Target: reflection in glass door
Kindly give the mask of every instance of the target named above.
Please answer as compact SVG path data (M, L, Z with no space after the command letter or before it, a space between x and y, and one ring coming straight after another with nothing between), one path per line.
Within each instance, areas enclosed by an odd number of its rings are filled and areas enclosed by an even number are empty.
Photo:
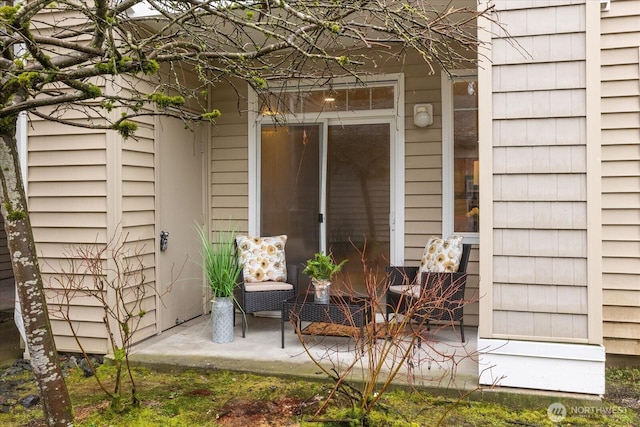
M322 125L292 125L281 127L263 125L261 129L261 146L260 225L261 235L288 234L286 252L288 263L302 264L320 250L330 251L337 260L349 259L343 270L342 280L335 280L332 292L344 289L346 280L357 292L365 292L360 253L366 248L366 259L372 269L377 269L383 274L385 266L389 264L390 248L390 123L373 124L329 125L327 139L323 140ZM326 242L320 242L320 236L326 236ZM326 159L322 154L326 145ZM322 194L321 188L326 188L326 194ZM321 165L327 165L324 173Z
M261 159L260 212L261 234L264 236L286 234L288 238L286 246L287 262L300 265L313 256L320 249L319 227L318 216L320 212L320 192L319 188L320 166L320 143L321 125L292 125L283 127L266 124L261 127Z
M383 274L385 265L389 265L390 243L389 215L390 211L390 126L388 122L379 124L329 125L327 157L327 222L326 226L327 246L337 260L350 259L343 268L344 276L356 291L364 292L363 267L360 253L366 248L365 257L370 268Z

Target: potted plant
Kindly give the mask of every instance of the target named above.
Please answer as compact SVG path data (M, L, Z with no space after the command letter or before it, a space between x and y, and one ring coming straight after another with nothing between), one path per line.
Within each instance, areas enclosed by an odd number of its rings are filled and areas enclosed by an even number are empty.
M197 230L198 237L201 243L203 262L202 266L212 295L212 309L211 313L213 329L213 341L217 343L224 343L233 341L234 313L233 293L238 281L238 278L242 268L237 261L237 256L235 248L235 231L218 231L213 241L209 241L206 230L198 225Z
M331 254L326 254L319 252L315 254L313 259L308 260L303 271L303 273L310 277L315 290L314 297L314 301L320 303L329 303L329 288L331 284L331 278L340 271L342 267L347 261L346 259L337 264L335 263Z

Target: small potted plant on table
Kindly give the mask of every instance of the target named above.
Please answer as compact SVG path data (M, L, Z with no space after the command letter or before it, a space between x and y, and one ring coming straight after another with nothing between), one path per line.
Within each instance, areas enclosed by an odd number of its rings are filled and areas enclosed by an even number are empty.
M202 227L198 227L197 232L202 248L203 263L202 265L206 279L211 291L212 299L212 309L211 313L213 329L212 340L217 343L225 343L233 341L234 333L234 313L233 294L234 288L238 285L237 280L242 269L237 260L237 256L235 248L235 231L219 231L213 242L209 241L206 230Z
M318 303L329 303L329 288L331 284L331 278L340 271L342 267L347 261L346 259L337 264L334 262L333 257L329 254L325 254L321 252L315 254L314 258L307 261L303 273L309 276L314 286L314 301Z

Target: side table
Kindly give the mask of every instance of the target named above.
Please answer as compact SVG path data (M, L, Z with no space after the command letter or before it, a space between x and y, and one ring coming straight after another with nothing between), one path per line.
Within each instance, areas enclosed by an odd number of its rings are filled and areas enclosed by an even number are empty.
M298 330L301 330L301 321L314 322L322 322L353 326L360 328L360 337L364 336L364 327L368 324L371 319L371 305L368 297L330 296L329 303L316 303L313 299L313 294L302 294L288 299L282 302L281 327L281 346L285 349L284 338L284 329L285 321L289 321L292 317L297 320L297 324Z

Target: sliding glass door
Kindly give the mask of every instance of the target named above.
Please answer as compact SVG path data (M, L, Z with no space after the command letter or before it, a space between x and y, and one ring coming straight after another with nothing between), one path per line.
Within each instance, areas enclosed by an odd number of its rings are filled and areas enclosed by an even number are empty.
M261 127L260 168L260 227L262 236L286 234L288 238L286 246L287 263L301 264L314 255L320 248L319 218L321 199L319 181L321 166L321 155L322 125L315 124L307 125L274 126L270 124Z
M354 288L359 291L364 291L362 254L371 268L379 268L383 273L385 265L389 265L390 239L389 219L390 211L390 125L386 123L373 124L330 125L328 135L326 196L327 203L326 244L337 260L349 258L344 268Z
M389 263L390 243L390 123L336 124L330 122L308 125L292 125L277 127L265 124L261 126L260 143L260 227L262 235L287 234L287 262L302 264L317 251L331 252L337 260L350 259L345 266L345 280L358 292L364 291L362 272L362 253L372 268L384 269ZM335 288L346 287L348 283L335 283Z

